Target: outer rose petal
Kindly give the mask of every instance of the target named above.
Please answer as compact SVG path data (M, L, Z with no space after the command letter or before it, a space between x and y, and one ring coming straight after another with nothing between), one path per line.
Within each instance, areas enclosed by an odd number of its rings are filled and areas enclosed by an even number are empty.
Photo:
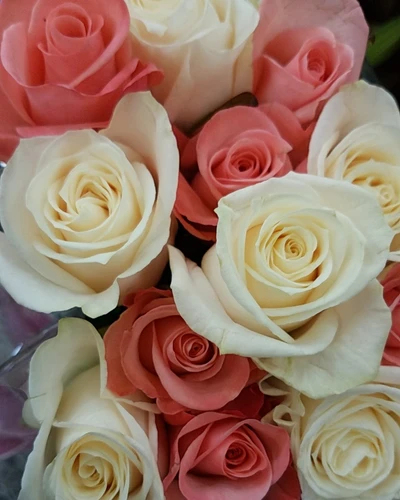
M338 394L358 385L371 381L376 377L387 337L391 324L391 315L383 299L381 285L374 279L360 294L335 308L339 318L339 328L333 341L324 351L314 355L301 357L266 359L253 359L258 366L305 394L311 398L322 398L332 394Z
M164 109L152 97L150 92L127 95L117 106L112 119L108 128L100 132L115 142L128 145L135 144L137 151L147 160L147 165L153 176L158 182L157 199L150 230L135 257L135 262L128 270L121 274L120 278L127 278L145 267L159 254L169 238L171 227L166 222L166 214L171 214L175 200L178 181L179 157L176 140L172 132L172 128ZM131 127L132 115L140 126ZM135 286L136 290L141 287Z
M290 465L278 482L271 487L265 499L263 500L301 500L302 496L300 495L302 494L299 481L296 470Z
M0 161L7 161L10 157L18 144L19 140L15 133L15 129L19 126L24 124L25 122L16 114L14 109L6 96L0 87L0 123L3 125L0 133Z
M176 201L174 212L177 218L185 228L196 237L201 239L215 241L215 232L218 220L216 214L208 207L204 203L196 191L190 185L180 172Z

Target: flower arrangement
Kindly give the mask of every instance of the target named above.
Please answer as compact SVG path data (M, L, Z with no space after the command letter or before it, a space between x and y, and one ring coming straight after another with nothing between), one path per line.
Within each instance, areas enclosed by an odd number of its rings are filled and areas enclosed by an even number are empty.
M397 499L399 494L400 414L399 298L400 294L400 114L396 102L384 89L359 80L368 40L368 27L357 0L142 0L18 0L0 0L0 158L6 165L0 181L0 283L19 305L32 310L46 323L46 314L81 309L83 315L60 319L57 335L41 344L30 360L28 396L0 387L16 416L23 413L25 426L15 425L6 437L23 444L38 430L24 472L19 500L67 499L120 500L243 500ZM93 325L102 317L101 334Z

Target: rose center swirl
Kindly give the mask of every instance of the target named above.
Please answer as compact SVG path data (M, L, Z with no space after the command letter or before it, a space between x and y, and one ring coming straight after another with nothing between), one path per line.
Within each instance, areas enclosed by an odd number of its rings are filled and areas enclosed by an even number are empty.
M204 370L213 365L218 357L219 352L217 347L204 338L191 332L187 332L179 335L174 340L172 346L173 347L172 352L169 356L171 362L177 366L178 371L184 370L190 372L196 372Z

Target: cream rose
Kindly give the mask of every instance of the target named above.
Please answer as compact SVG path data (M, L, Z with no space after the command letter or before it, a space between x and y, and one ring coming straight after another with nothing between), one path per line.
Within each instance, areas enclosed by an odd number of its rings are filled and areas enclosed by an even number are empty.
M365 189L378 199L386 219L393 232L394 238L391 247L390 260L400 261L400 116L396 101L383 89L360 81L355 84L346 86L327 103L318 121L311 140L308 163L308 173L348 181Z
M88 316L96 317L112 310L126 293L153 285L158 281L167 261L166 244L170 236L171 214L176 194L179 163L179 156L175 139L165 111L148 92L126 95L117 106L109 127L99 133L90 130L72 131L61 136L22 140L1 178L0 191L0 219L6 235L0 234L0 282L18 303L32 309L45 312L65 310L79 305Z
M374 197L359 188L343 182L304 174L291 173L281 179L271 179L228 195L219 202L218 210L217 243L205 254L200 270L175 249L171 249L172 288L178 310L192 330L218 345L221 352L253 357L258 366L315 398L339 392L375 378L391 323L390 312L382 297L382 288L375 278L386 264L392 234Z
M29 397L24 410L27 423L40 428L33 449L28 459L22 481L22 488L18 500L75 500L79 498L131 500L135 499L154 500L165 498L155 457L168 453L165 447L158 448L157 430L152 406L141 393L132 398L116 399L106 388L106 371L104 345L100 336L90 323L79 319L62 319L59 324L58 336L40 345L31 362L29 378Z
M260 385L263 392L269 395L282 398L282 402L268 415L264 418L264 422L272 422L286 429L290 434L293 458L298 471L302 489L302 500L342 499L347 500L391 500L398 499L400 495L400 457L399 453L400 443L400 369L396 367L384 367L380 372L375 382L357 387L345 393L322 400L312 400L285 385L276 379L267 377Z
M252 61L251 36L257 26L259 17L257 8L248 0L164 0L160 1L148 0L126 0L131 16L131 31L136 42L135 53L145 60L153 63L165 73L164 82L152 89L153 94L166 108L171 120L184 128L189 127L239 93L252 90Z

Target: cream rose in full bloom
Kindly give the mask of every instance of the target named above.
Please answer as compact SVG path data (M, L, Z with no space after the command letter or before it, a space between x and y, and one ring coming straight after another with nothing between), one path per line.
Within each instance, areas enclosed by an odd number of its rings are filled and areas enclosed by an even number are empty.
M344 180L363 188L378 199L386 219L393 232L390 260L400 261L400 114L394 98L382 88L360 81L355 84L346 86L327 103L318 121L311 140L307 170L311 174Z
M232 193L221 200L218 207L217 243L205 254L200 268L185 259L178 250L171 248L172 289L178 310L191 329L215 343L223 354L231 353L253 358L258 366L312 397L321 397L342 391L375 378L391 323L390 312L383 299L381 286L376 279L386 262L392 234L374 197L360 188L344 182L305 174L290 173L285 177L269 180Z
M99 133L89 130L70 131L60 136L22 140L7 166L0 182L0 219L5 234L0 234L0 282L19 304L45 313L79 307L89 316L96 317L110 312L127 293L156 284L167 262L166 244L170 237L171 215L176 195L180 154L165 109L147 92L127 95L118 103L109 127Z
M136 393L132 398L118 399L106 389L106 370L104 346L101 337L91 324L83 320L74 318L60 320L58 335L42 344L32 358L29 376L29 397L24 410L25 421L40 429L25 468L19 500L75 500L83 498L102 500L117 498L121 500L162 500L164 496L156 459L158 456L160 468L167 467L167 446L158 437L153 404L141 393Z
M319 400L312 400L274 378L267 377L259 386L267 395L282 398L281 403L263 419L267 423L274 423L287 430L290 435L293 459L298 472L302 490L302 500L392 500L400 498L400 369L396 367L382 367L374 383L365 384L338 395Z
M252 55L251 38L259 20L258 9L248 0L126 0L131 16L131 29L135 42L135 51L143 60L153 63L164 72L165 77L161 84L152 88L153 94L167 109L171 121L183 128L190 127L233 97L245 91L252 91Z

